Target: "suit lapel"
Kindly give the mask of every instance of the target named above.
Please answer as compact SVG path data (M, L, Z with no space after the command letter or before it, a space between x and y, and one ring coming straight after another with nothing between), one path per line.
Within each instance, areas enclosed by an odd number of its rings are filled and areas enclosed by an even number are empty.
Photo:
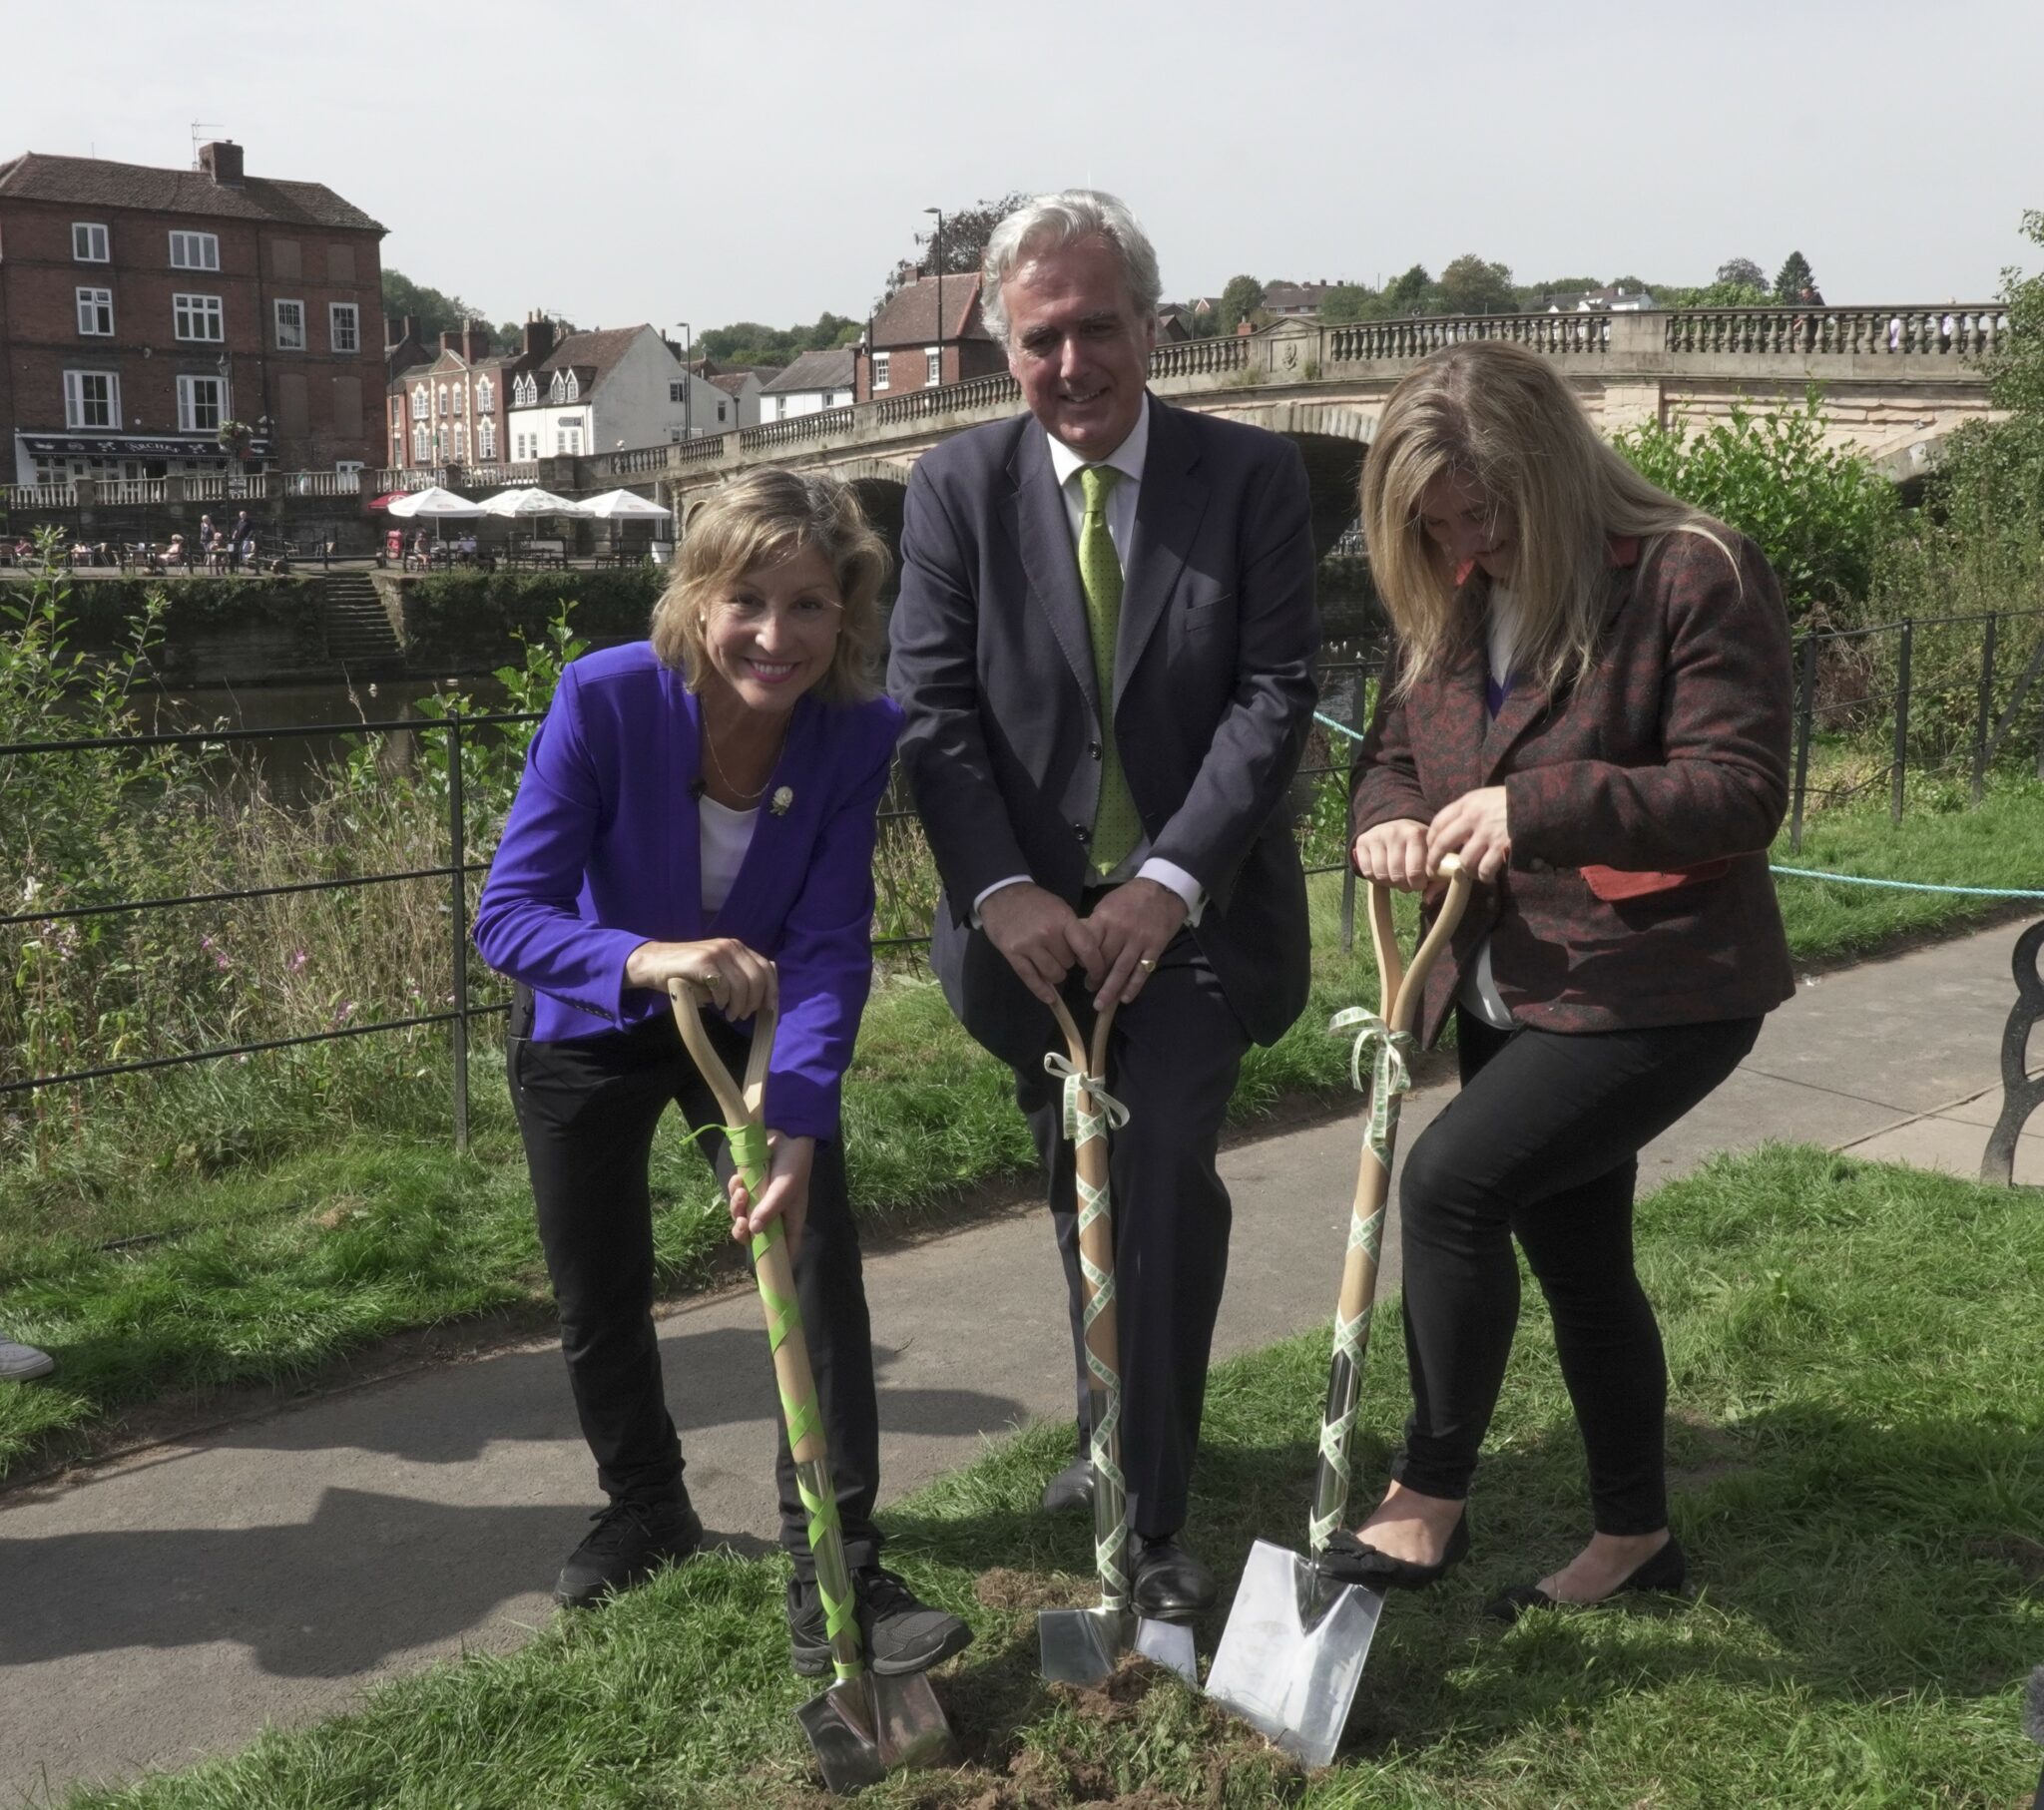
M1201 472L1198 445L1175 411L1152 396L1148 442L1128 561L1117 637L1115 700L1117 707L1144 650L1162 620L1189 557L1204 514L1209 487Z
M1478 785L1490 784L1514 743L1558 702L1548 686L1536 681L1523 679L1516 683L1495 719L1491 720L1482 738ZM1622 560L1615 552L1607 578L1603 612L1599 624L1598 643L1601 648L1614 620L1633 594L1636 553ZM1480 694L1488 667L1480 648L1474 653L1477 671L1477 687Z
M665 837L669 857L670 897L678 902L690 935L701 935L702 911L701 851L696 789L701 773L701 699L689 690L681 674L670 669L663 673L662 681L678 698L677 718L682 726L671 747L671 779L678 832Z
M1454 662L1445 669L1439 681L1437 745L1445 755L1445 794L1453 798L1477 787L1483 766L1482 753L1489 725L1485 687L1486 671L1483 650L1473 645L1464 647Z
M1097 720L1101 714L1084 595L1079 577L1075 547L1064 500L1055 479L1043 430L1031 419L1025 425L1008 468L1013 487L1010 497L1013 530L1029 586L1048 620L1055 639Z

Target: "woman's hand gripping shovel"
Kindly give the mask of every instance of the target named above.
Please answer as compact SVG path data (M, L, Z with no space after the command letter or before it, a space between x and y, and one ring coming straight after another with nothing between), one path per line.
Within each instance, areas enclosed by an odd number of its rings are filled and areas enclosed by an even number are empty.
M1132 1648L1197 1685L1192 1628L1132 1613L1126 1482L1121 1466L1121 1389L1115 1301L1115 1248L1110 1193L1109 1129L1126 1123L1127 1111L1105 1091L1108 1040L1115 1009L1112 1001L1096 1020L1091 1053L1063 1001L1052 1006L1068 1046L1068 1057L1046 1056L1045 1069L1064 1080L1064 1133L1073 1140L1080 1263L1085 1285L1083 1324L1089 1384L1095 1552L1102 1598L1095 1609L1043 1609L1038 1616L1041 1676L1051 1681L1097 1686L1111 1675L1123 1653Z
M1356 1030L1354 1071L1358 1088L1365 1054L1371 1062L1370 1104L1344 1262L1319 1449L1308 1556L1259 1540L1252 1549L1208 1681L1207 1692L1311 1768L1329 1764L1343 1730L1382 1607L1382 1592L1324 1579L1314 1561L1343 1520L1351 1476L1349 1452L1373 1306L1400 1097L1408 1086L1407 1059L1428 973L1463 915L1471 879L1453 855L1439 867L1449 886L1441 909L1402 977L1388 891L1373 883L1367 888L1372 940L1382 986L1383 1016L1352 1008L1335 1016L1330 1031Z
M925 1675L877 1676L863 1665L854 1591L848 1574L817 1398L783 1228L777 1218L752 1240L752 1249L800 1496L808 1513L808 1531L836 1680L794 1713L830 1793L846 1795L878 1782L890 1771L909 1766L956 1765L959 1757L950 1727ZM689 1053L718 1100L737 1168L754 1202L766 1192L769 1156L763 1115L764 1093L778 1013L772 999L758 1013L743 1091L716 1054L700 1015L709 995L678 979L668 986L676 1019Z

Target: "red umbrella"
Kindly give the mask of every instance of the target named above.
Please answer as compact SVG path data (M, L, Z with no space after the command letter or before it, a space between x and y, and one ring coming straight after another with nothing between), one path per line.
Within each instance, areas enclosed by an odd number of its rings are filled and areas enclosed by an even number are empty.
M389 505L410 493L399 491L378 496L367 502L364 507L369 511L386 509Z

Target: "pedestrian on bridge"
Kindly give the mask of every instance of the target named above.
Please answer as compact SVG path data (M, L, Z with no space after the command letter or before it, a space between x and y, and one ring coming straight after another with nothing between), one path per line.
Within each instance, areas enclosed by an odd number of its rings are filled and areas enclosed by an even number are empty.
M1380 1587L1430 1584L1468 1551L1466 1499L1503 1377L1520 1305L1515 1236L1550 1305L1561 1367L1587 1450L1594 1533L1566 1565L1495 1599L1494 1613L1685 1585L1686 1559L1669 1531L1664 1445L1666 1373L1658 1325L1632 1265L1632 1211L1639 1150L1726 1080L1794 983L1765 853L1787 806L1791 707L1788 626L1776 579L1752 542L1646 483L1599 437L1554 365L1515 345L1490 340L1425 358L1390 395L1364 468L1361 499L1375 582L1396 630L1396 660L1354 770L1353 862L1370 881L1417 891L1450 852L1483 881L1425 991L1421 1038L1430 1042L1454 1014L1462 1091L1410 1148L1400 1188L1404 1318L1414 1405L1387 1495L1356 1533L1337 1533L1323 1563L1334 1575Z

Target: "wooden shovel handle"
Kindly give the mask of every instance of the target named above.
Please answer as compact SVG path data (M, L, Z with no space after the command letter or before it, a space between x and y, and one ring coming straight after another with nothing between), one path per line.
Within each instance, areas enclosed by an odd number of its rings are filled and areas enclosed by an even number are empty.
M1118 1002L1111 1001L1096 1019L1090 1051L1063 999L1054 999L1052 1009L1067 1044L1068 1059L1085 1074L1105 1083L1109 1035ZM1113 1275L1115 1266L1114 1240L1111 1216L1101 1216L1079 1230L1082 1255L1102 1274ZM1106 1189L1110 1184L1110 1155L1104 1138L1080 1142L1075 1152L1075 1170L1090 1188ZM1119 1374L1119 1358L1115 1305L1111 1300L1088 1329L1087 1344L1098 1360ZM1090 1093L1083 1098L1087 1111L1096 1108Z
M1407 967L1401 968L1387 890L1373 882L1368 884L1368 903L1373 943L1383 984L1381 1015L1393 1033L1410 1033L1416 1025L1429 972L1461 920L1471 891L1472 877L1456 855L1445 856L1438 871L1448 882L1448 890L1438 914ZM1351 1242L1344 1264L1338 1310L1341 1320L1352 1320L1374 1298L1379 1262L1377 1253L1359 1242ZM1382 1208L1388 1195L1389 1171L1366 1140L1360 1158L1352 1208L1353 1220L1364 1224Z
M763 1122L764 1090L777 1024L777 977L776 991L757 1015L751 1052L743 1085L732 1074L714 1048L702 1014L712 1003L706 989L681 978L669 982L669 992L678 1027L691 1057L711 1089L728 1126L759 1125ZM816 1393L803 1330L797 1313L772 1353L782 1403L814 1402ZM771 1326L775 1302L791 1304L796 1299L791 1264L784 1234L755 1241L755 1272ZM790 1447L797 1463L810 1462L825 1455L821 1428L811 1425Z

